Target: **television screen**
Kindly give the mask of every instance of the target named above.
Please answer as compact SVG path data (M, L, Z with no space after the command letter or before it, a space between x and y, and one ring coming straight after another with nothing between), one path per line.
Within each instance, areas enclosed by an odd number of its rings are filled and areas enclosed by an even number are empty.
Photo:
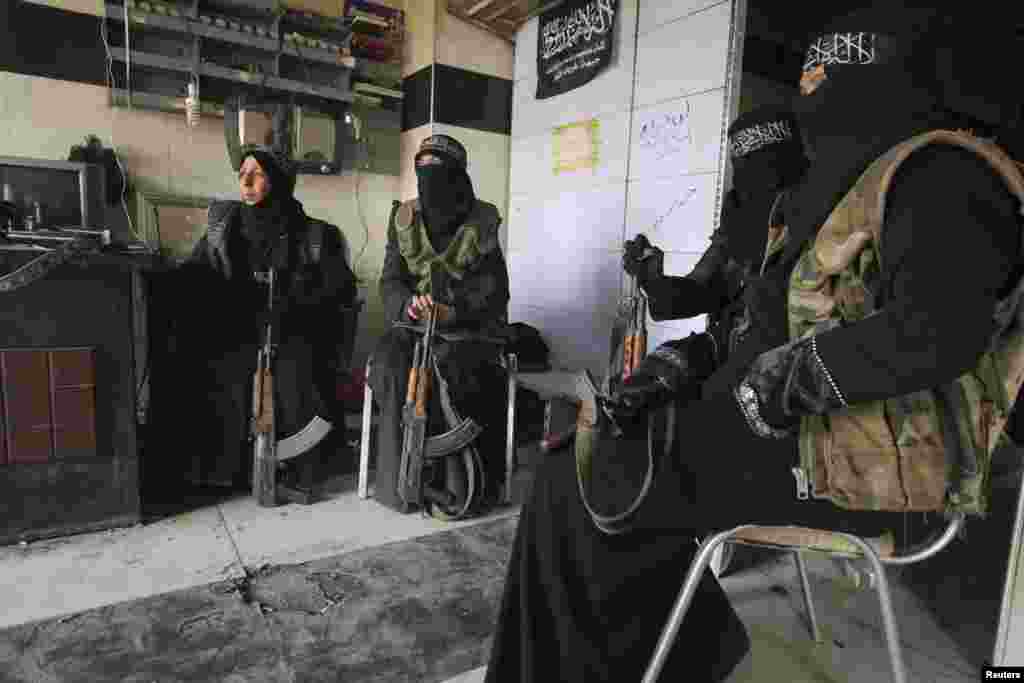
M42 208L42 222L39 227L79 227L83 225L82 206L82 195L80 187L80 174L78 170L68 169L43 168L28 166L0 165L0 187L3 193L0 199L10 198L23 212L35 214L34 203L39 202Z

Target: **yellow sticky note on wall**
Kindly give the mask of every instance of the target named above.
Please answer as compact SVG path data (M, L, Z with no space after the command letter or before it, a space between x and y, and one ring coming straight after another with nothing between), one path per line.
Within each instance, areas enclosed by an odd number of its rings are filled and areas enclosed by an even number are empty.
M555 127L553 145L554 173L574 171L587 168L595 168L598 163L599 135L599 122L596 118Z

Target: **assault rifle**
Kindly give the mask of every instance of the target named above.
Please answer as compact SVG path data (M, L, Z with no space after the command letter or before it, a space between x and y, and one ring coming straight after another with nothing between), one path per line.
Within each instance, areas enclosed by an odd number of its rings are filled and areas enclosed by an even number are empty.
M274 401L273 360L276 350L273 340L273 326L269 318L265 328L265 337L263 345L258 354L258 362L253 384L253 428L254 442L253 491L260 506L272 506L276 504L276 487L277 451ZM269 305L272 309L274 301L274 269L270 269L267 275Z
M409 373L406 400L403 412L404 429L402 454L399 473L399 496L406 505L422 506L424 493L422 477L430 392L433 377L432 354L432 344L436 326L435 308L430 307L427 317L427 329L423 338L417 341L414 351L413 363Z
M647 301L634 276L628 276L627 305L629 313L629 318L625 332L623 346L623 368L622 379L626 380L633 374L646 354L647 336L646 323Z
M295 457L309 450L326 437L333 427L331 423L316 415L299 432L278 441L274 401L274 363L277 350L273 335L275 331L272 318L268 316L263 344L258 355L258 362L253 384L253 409L252 429L254 440L253 481L253 493L259 505L269 507L277 505L280 498L300 504L313 503L312 494L277 484L277 468L279 463ZM275 301L275 271L272 267L265 276L268 289L268 312L273 310Z
M403 446L399 470L398 489L399 498L407 505L418 506L426 512L425 501L436 504L439 508L449 510L464 508L455 512L457 517L468 511L469 499L461 506L450 491L433 488L425 483L424 470L449 455L462 452L464 459L478 457L467 453L474 450L469 446L483 430L473 419L461 417L452 404L444 377L440 375L434 353L434 345L438 335L438 303L448 290L446 276L441 270L432 270L430 289L436 302L427 312L426 327L397 323L399 327L410 328L422 335L414 347L413 361L408 378L406 400L403 410ZM432 394L436 387L439 394L438 398L447 431L436 436L426 437ZM466 464L469 471L473 468L467 459Z

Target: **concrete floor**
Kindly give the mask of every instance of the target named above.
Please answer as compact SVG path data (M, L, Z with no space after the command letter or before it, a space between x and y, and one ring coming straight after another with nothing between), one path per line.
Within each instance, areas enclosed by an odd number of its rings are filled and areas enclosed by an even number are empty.
M300 565L308 575L316 564L336 566L386 546L412 540L429 549L432 539L453 532L464 546L475 528L516 518L517 507L502 508L485 518L457 523L444 523L415 514L402 515L355 495L353 476L334 481L329 499L311 506L288 505L267 510L243 496L136 527L0 548L0 628L22 640L10 648L0 641L0 660L27 652L25 627L44 622L55 626L114 610L130 602L235 582ZM753 638L754 648L730 679L730 683L761 681L874 683L891 679L875 593L843 588L833 562L809 554L808 565L825 642L815 645L808 636L796 572L789 555L743 550L734 562L735 571L722 580ZM975 682L995 634L1000 580L956 584L946 565L946 585L937 604L934 580L926 590L907 573L892 575L896 611L910 681L917 683ZM483 680L484 650L446 660L446 670L457 674L460 661L466 669L448 683L475 683ZM50 649L47 661L52 667L46 677L6 678L0 666L0 681L99 681L96 677L57 676L61 648ZM503 559L486 574L486 603L500 595ZM435 677L403 677L367 677L358 680L443 681ZM208 680L262 680L257 678L155 678L151 681ZM299 677L294 672L264 680L331 680L335 678ZM511 548L494 546L489 552L492 558L506 557ZM491 537L486 543L511 544L511 534L506 528L498 541ZM147 646L141 641L134 646L141 652ZM496 610L496 604L476 608Z

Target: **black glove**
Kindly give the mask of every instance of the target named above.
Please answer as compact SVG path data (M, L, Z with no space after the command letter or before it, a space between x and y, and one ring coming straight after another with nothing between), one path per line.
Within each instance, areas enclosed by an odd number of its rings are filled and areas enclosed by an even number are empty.
M741 381L735 393L753 431L761 436L781 438L795 433L803 416L824 414L846 408L847 404L820 358L812 336L769 350L756 358Z
M644 358L634 373L617 388L605 404L605 411L612 420L624 430L628 430L628 425L635 423L650 410L664 405L674 399L699 395L700 383L713 372L715 363L714 342L708 334L691 334L687 338L664 343Z
M650 243L644 234L639 234L633 239L624 243L623 268L628 274L637 278L641 285L661 277L663 273L664 252Z

